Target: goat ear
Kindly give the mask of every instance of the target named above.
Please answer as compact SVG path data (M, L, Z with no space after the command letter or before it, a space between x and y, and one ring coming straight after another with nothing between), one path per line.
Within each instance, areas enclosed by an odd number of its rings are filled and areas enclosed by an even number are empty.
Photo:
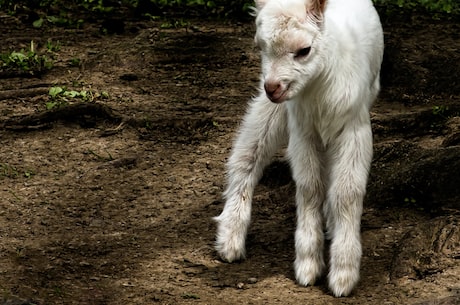
M258 14L263 7L264 7L268 0L255 0L255 6L252 6L251 5L249 14L254 17L257 17Z
M311 15L316 19L321 22L323 14L325 10L327 0L307 0L307 14Z
M264 7L268 0L255 0L256 8L257 10L261 10Z

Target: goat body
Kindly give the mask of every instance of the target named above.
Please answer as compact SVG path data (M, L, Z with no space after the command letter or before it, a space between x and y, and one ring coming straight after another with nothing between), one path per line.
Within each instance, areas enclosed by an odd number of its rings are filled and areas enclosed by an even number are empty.
M260 94L252 100L240 128L227 165L228 175L227 187L224 195L226 202L222 213L214 219L218 222L216 248L223 260L231 262L245 258L245 241L250 219L253 191L270 159L280 147L287 144L287 153L296 187L297 227L295 234L296 256L294 266L296 279L300 285L312 285L326 268L323 255L325 226L327 238L331 239L328 281L330 289L335 296L348 296L358 282L361 256L360 225L363 202L372 155L372 136L369 111L379 91L379 75L383 52L383 35L379 18L370 0L258 0L256 10L256 30L255 41L261 52L262 69Z

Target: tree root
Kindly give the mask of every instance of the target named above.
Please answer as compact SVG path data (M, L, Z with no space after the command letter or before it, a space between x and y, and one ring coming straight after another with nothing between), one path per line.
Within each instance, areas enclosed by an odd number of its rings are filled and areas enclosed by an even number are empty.
M39 87L37 88L19 89L0 91L0 100L10 99L17 98L22 98L29 97L46 94L49 92L49 88Z
M73 122L77 122L83 127L93 127L96 123L97 120L105 120L118 125L116 128L104 131L100 136L109 136L120 131L128 120L127 118L111 109L110 107L97 103L78 103L60 107L49 111L14 117L0 124L0 128L3 129L13 131L31 131L51 128L54 122L58 121Z

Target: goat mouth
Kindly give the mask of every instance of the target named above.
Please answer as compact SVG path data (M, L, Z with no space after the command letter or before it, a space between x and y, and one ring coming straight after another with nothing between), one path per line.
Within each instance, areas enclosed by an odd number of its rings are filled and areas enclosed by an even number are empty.
M272 102L277 104L281 104L282 103L288 99L288 94L290 87L290 85L288 85L286 89L281 92L280 94L274 95L267 95L267 96L270 100Z

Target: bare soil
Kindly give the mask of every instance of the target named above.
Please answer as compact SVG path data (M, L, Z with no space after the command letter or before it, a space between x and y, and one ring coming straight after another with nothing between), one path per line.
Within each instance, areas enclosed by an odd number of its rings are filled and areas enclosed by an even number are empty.
M324 279L311 288L296 285L293 273L295 210L293 203L294 188L286 163L280 154L269 167L256 191L252 223L248 240L248 259L235 265L221 262L213 249L215 226L211 218L219 214L223 206L224 167L237 126L258 83L259 59L252 42L254 28L251 22L188 20L188 26L175 29L163 29L160 21L125 19L116 34L101 34L101 21L87 22L80 30L51 27L36 29L22 20L2 13L0 17L0 49L2 53L27 47L32 39L40 49L50 40L61 43L51 70L37 75L2 73L0 82L0 304L423 304L460 304L460 26L458 20L435 20L419 15L382 18L385 30L386 54L382 72L382 92L372 111L375 151L362 223L363 258L360 284L350 297L336 299L329 294ZM48 89L55 85L80 90L109 93L109 97L97 96L90 102L72 100L47 112Z

